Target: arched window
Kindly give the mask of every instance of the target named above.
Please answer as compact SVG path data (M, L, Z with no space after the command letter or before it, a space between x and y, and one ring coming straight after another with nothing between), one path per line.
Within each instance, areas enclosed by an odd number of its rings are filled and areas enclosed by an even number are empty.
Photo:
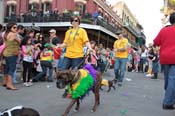
M51 2L43 2L42 5L42 9L43 13L44 13L49 10L51 10L52 7L50 6L52 5Z
M37 3L31 3L33 4L29 4L28 10L31 11L29 10L35 9L39 9L39 4Z
M10 0L8 1L7 1L6 14L7 17L12 16L10 15L16 14L16 1Z
M29 5L28 9L29 11L35 9L39 9L39 0L29 0Z

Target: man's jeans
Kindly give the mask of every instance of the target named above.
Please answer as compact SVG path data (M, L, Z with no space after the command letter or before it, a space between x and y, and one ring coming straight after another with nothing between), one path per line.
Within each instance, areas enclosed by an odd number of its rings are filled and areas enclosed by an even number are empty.
M168 105L174 105L175 103L175 65L164 65L164 72L165 86L164 85L165 90L165 94L163 102L163 104Z
M73 69L78 68L76 69L80 68L81 63L83 63L82 60L83 62L83 58L70 58L64 57L61 68L61 70L69 69L71 67Z
M125 70L126 66L126 63L128 59L126 58L115 58L115 62L114 66L115 78L119 81L117 82L122 82L124 77Z

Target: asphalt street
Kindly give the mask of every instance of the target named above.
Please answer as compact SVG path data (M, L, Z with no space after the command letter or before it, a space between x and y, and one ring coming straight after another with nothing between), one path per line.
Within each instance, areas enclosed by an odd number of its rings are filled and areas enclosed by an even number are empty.
M105 89L102 91L100 91L100 95L101 103L96 112L92 113L90 111L94 102L94 97L92 92L81 101L80 108L79 112L74 112L73 109L70 111L69 116L175 116L175 110L166 110L166 111L162 109L162 101L164 93L163 85L164 87L164 82L162 74L159 74L159 79L154 80L144 76L146 74L140 73L130 72L126 72L125 78L122 87L117 87L116 85L116 90L112 90L106 93L107 87L102 87ZM25 87L21 84L16 85L19 90L15 91L10 91L1 86L0 89L0 111L19 105L23 105L25 107L30 107L35 109L39 112L41 116L61 116L65 109L68 105L70 101L69 99L64 99L61 97L64 91L56 88L55 82L50 83L48 82L37 82L39 83L34 83L34 85L30 87ZM103 78L108 79L114 79L114 74L113 70L109 70L105 73Z

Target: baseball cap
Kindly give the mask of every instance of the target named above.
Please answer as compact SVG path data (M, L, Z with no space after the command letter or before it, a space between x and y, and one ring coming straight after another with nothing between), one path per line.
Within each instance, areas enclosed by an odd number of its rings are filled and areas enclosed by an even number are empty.
M17 29L24 29L24 26L23 25L19 25L18 24Z
M115 33L118 35L119 35L124 33L120 30L119 30Z
M52 33L56 33L56 30L54 29L52 29L48 32Z

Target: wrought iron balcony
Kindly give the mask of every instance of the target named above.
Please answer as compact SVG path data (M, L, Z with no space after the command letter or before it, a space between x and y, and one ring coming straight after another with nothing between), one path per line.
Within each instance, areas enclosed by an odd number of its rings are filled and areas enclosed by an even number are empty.
M5 17L4 22L6 23L12 21L18 22L21 23L28 23L32 22L30 23L43 22L69 22L72 15L71 13L54 14L42 15L38 13L39 14L33 15L29 13L30 14L26 14L21 16ZM117 28L113 25L112 24L107 22L102 16L102 18L98 18L94 19L92 16L92 14L87 14L89 13L82 15L81 18L81 23L90 24L99 25L114 33L116 33L118 29L119 28Z
M139 37L140 34L139 33L136 29L137 28L135 28L129 24L129 23L125 21L123 24L124 28L125 27L132 33L137 37Z

